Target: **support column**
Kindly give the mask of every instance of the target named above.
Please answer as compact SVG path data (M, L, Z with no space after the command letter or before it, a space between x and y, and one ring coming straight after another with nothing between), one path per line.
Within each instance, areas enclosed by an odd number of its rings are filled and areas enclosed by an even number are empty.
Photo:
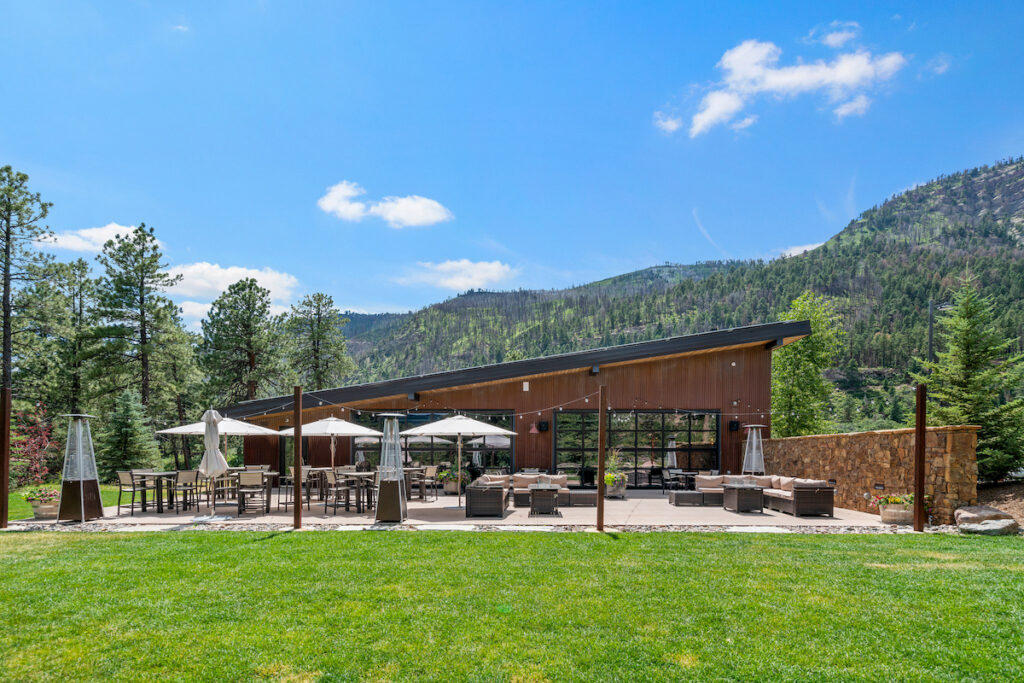
M11 389L3 386L0 390L0 528L7 528L8 524L9 485L11 442L10 434L11 416Z
M598 417L599 421L598 444L597 501L597 516L596 527L598 531L603 531L604 527L605 483L605 464L607 437L606 388L602 383L599 387L598 396Z
M294 487L293 504L293 529L301 529L302 523L302 488L303 478L301 473L302 469L302 390L301 386L294 386L293 411L294 428L293 447L293 483Z
M916 390L916 414L915 437L914 470L914 530L919 532L923 531L925 523L925 507L924 503L925 491L924 477L925 461L926 435L926 415L927 409L926 404L927 390L925 384L918 384Z

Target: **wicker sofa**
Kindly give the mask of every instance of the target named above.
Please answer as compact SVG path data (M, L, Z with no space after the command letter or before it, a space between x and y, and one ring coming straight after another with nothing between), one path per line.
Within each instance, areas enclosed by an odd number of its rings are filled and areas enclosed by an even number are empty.
M740 475L697 475L695 479L695 490L702 492L704 505L722 505L723 485L728 484L760 486L763 490L764 504L767 508L796 516L817 515L834 516L834 501L835 489L824 480L816 480L773 475L758 476Z

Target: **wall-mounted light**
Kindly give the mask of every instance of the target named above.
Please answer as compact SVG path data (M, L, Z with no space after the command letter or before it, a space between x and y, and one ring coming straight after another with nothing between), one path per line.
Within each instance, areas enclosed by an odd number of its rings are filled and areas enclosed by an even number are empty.
M599 365L593 365L590 369L589 373L591 376L598 375L600 371L600 369Z
M530 389L530 385L529 381L523 381L522 383L523 391L528 393Z
M536 422L532 423L530 427L529 433L532 434L539 434L540 432L539 430Z
M419 395L418 393L414 392L409 392L407 396L407 400L415 402L420 400Z

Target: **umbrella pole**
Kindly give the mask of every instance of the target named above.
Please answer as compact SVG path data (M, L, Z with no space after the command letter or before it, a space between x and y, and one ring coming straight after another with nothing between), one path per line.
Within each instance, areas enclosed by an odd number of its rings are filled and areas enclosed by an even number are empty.
M335 438L332 434L330 443L331 461L331 467L333 471L335 467Z
M462 436L458 435L457 441L458 461L458 468L457 472L458 484L458 507L462 508L461 491L461 475L462 449L463 445Z

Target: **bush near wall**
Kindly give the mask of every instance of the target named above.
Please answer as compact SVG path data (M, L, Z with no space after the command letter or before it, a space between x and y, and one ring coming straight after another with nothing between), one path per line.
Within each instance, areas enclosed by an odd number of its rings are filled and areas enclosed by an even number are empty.
M856 433L817 435L765 440L765 465L767 473L836 481L836 507L874 512L864 494L882 493L874 487L881 483L886 493L904 493L913 491L914 429L897 429ZM927 428L925 462L925 492L932 497L932 520L939 524L953 523L953 513L956 508L977 503L977 463L976 458L977 426L943 426Z

